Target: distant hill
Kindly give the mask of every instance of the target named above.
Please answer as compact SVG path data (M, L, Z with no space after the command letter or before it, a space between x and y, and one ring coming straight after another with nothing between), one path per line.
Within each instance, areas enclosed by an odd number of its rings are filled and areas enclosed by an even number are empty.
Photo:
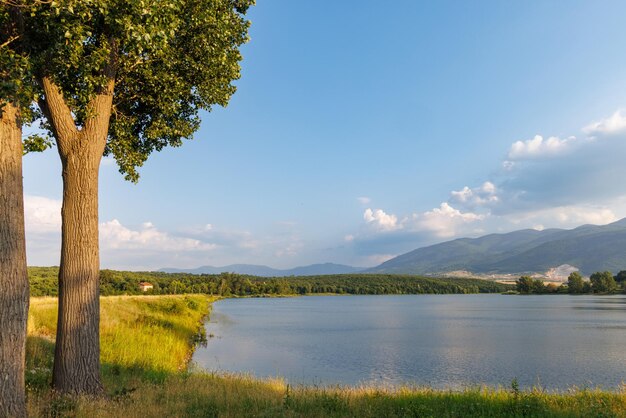
M276 269L262 265L238 264L229 265L221 267L208 266L204 266L193 269L163 268L159 272L172 273L209 274L218 274L224 272L228 272L265 277L298 276L327 275L356 273L364 270L363 268L331 263L325 263L321 264L316 264L288 269Z
M611 224L601 226L585 225L570 230L558 229L548 229L541 231L528 229L502 234L492 234L477 238L462 238L418 249L394 258L376 267L367 270L367 272L407 274L425 274L464 270L474 273L491 274L543 273L552 268L567 264L576 267L585 275L598 271L609 270L616 273L620 270L626 270L626 218Z

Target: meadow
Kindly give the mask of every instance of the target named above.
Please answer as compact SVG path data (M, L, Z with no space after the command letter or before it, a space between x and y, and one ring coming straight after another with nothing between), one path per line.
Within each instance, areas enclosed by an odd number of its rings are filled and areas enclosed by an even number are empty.
M538 388L528 391L519 390L515 382L500 388L473 387L458 392L415 387L292 387L280 379L259 380L249 376L220 374L188 369L188 362L194 345L205 343L202 324L214 299L200 295L175 295L171 296L118 296L102 298L101 341L102 374L107 395L99 399L64 397L51 393L50 386L56 319L56 298L32 298L28 329L27 368L28 405L31 417L237 417L244 416L267 417L486 417L626 417L626 391L573 390L563 393L549 393Z

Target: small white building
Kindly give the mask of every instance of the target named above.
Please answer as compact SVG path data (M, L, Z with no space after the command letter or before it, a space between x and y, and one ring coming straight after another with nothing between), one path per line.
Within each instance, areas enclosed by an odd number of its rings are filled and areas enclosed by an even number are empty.
M144 292L149 291L147 290L152 290L154 286L151 283L142 281L142 282L139 283L139 288Z

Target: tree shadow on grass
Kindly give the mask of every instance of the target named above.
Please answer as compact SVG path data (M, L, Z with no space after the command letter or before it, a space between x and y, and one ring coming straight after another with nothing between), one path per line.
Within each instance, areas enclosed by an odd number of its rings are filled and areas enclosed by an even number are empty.
M27 390L31 396L47 399L54 410L61 408L65 413L72 403L65 400L60 401L58 395L54 394L51 386L55 344L51 338L39 336L28 336L26 344L26 384ZM136 390L142 384L161 384L175 374L170 371L147 367L141 364L127 365L123 366L119 364L106 362L101 364L101 374L103 383L105 387L105 397L112 399L122 398ZM53 413L46 416L64 416Z

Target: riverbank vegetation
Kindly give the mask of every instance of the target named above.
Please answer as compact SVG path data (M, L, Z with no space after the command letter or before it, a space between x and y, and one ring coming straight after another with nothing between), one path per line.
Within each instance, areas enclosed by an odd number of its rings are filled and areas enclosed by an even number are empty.
M455 278L430 278L418 276L373 274L354 274L271 278L243 275L232 273L223 273L218 275L152 272L133 272L102 270L100 277L100 291L103 296L115 295L164 294L203 294L221 296L305 295L310 294L454 294L481 293L501 293L514 288L513 286L479 279ZM29 267L29 273L32 296L56 296L58 290L57 281L58 269L54 267ZM146 292L141 291L139 283L149 282L153 287Z
M516 282L516 288L519 293L524 294L548 294L552 293L571 294L613 294L626 292L626 271L621 271L615 276L609 271L592 273L588 280L585 280L579 272L574 272L569 275L567 283L561 284L560 286L553 283L546 284L541 280L532 278L528 276L522 276Z
M470 388L460 391L437 390L426 388L404 388L292 387L279 379L260 380L245 376L219 374L185 370L192 346L203 339L199 333L202 319L210 309L211 299L200 295L178 295L143 297L131 296L103 297L102 305L102 374L107 396L100 398L59 396L50 391L51 369L56 321L56 298L32 298L29 320L27 367L28 407L31 417L139 417L143 418L168 416L203 417L239 417L246 416L269 417L381 417L423 416L428 417L550 417L613 417L626 416L626 395L623 391L575 390L564 393L548 393L539 389L528 391L520 390L515 383L509 388Z

